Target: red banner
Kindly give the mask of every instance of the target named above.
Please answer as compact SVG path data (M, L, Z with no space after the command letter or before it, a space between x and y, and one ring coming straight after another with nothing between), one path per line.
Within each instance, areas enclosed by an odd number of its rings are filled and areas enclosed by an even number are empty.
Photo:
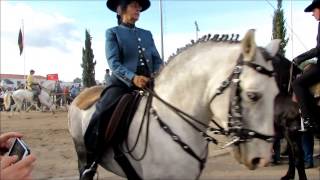
M59 80L58 75L59 74L47 74L47 80L51 80L58 81Z

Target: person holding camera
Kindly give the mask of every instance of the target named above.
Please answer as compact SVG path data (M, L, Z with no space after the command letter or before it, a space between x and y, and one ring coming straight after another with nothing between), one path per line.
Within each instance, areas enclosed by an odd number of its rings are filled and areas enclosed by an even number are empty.
M293 63L298 66L306 60L311 59L315 57L318 59L317 64L304 73L294 81L292 87L297 99L297 101L301 110L301 114L304 120L304 125L306 129L312 130L319 131L320 121L320 114L318 111L315 100L309 90L311 86L319 82L320 82L320 59L319 61L320 55L320 22L319 23L318 28L317 45L316 47L300 55L293 59ZM320 5L320 0L313 0L311 4L303 11L307 12L311 12L317 21L320 21Z
M31 173L33 169L35 160L36 160L35 156L31 154L27 156L19 161L17 161L19 157L15 155L13 156L2 155L3 152L7 152L12 144L11 139L14 138L21 138L22 136L23 135L17 132L7 132L9 133L4 133L0 135L0 153L1 151L0 160L0 180L21 180L32 179L31 177Z

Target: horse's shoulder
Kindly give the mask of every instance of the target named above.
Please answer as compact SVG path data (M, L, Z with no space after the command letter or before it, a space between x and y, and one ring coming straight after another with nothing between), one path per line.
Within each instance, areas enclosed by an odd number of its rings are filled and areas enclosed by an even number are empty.
M99 99L102 92L104 88L103 86L95 86L85 89L75 98L73 103L80 109L85 110L89 108Z

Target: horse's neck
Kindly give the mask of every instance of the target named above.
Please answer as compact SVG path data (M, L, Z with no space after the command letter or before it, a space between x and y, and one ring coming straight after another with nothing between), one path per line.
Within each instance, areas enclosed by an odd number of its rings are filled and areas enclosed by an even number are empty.
M221 46L213 48L205 47L206 51L201 50L201 46L178 56L175 60L164 69L156 80L155 85L155 91L165 100L177 107L201 120L206 124L211 114L209 110L209 101L214 92L227 77L231 72L234 66L237 53L229 53L232 51L238 51L238 46L232 45L228 45L231 47ZM202 51L201 53L197 53L194 51ZM162 107L156 103L156 106ZM230 54L234 54L233 58Z

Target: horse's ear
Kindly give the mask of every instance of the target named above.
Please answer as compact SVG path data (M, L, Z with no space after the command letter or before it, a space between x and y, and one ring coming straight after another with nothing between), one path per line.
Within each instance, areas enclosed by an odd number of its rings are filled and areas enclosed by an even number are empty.
M280 39L275 39L271 41L265 48L268 53L270 53L270 54L273 58L279 50L280 45L281 41Z
M242 52L244 59L244 61L250 61L254 58L256 51L255 35L254 37L255 30L254 29L250 29L246 34L244 38L242 39L241 44L242 48Z

